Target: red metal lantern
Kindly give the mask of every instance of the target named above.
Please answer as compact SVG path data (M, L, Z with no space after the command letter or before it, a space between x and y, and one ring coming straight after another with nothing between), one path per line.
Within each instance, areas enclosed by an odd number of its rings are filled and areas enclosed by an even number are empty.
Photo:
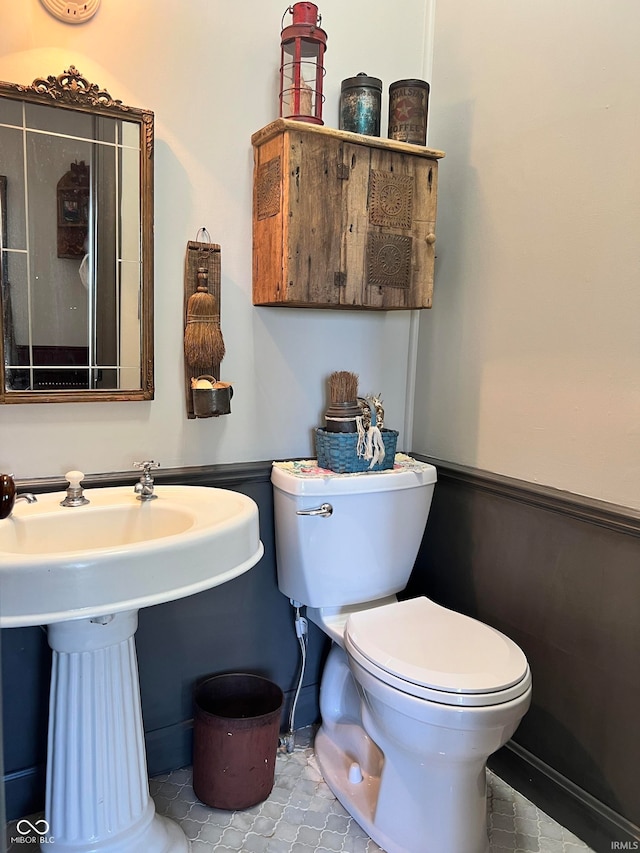
M321 18L318 13L318 6L309 2L298 2L288 8L284 14L292 13L292 23L283 29L281 35L280 98L280 116L322 125L322 107L324 98L322 93L324 73L323 60L326 48L327 34L320 28Z

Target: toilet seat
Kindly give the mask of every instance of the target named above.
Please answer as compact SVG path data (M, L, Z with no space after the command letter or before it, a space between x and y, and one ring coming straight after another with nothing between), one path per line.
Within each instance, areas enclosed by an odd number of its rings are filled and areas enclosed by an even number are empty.
M410 695L447 705L468 706L487 706L509 701L522 695L530 686L531 678L527 660L519 647L502 633L476 620L436 604L425 597L422 597L351 613L346 623L344 634L345 649L356 661L376 678Z

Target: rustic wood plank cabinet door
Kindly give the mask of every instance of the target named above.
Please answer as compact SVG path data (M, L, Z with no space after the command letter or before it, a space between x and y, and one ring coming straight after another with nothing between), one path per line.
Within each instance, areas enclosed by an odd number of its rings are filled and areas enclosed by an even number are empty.
M334 285L334 278L341 268L342 204L342 183L336 174L340 158L339 143L328 144L324 138L313 134L292 132L289 136L288 156L290 186L285 193L286 219L288 235L283 248L286 253L286 297L289 304L308 305L328 305L338 307L340 299L340 289Z
M303 307L389 310L432 307L438 160L444 153L416 146L280 119L254 135L253 300L255 305L283 305Z

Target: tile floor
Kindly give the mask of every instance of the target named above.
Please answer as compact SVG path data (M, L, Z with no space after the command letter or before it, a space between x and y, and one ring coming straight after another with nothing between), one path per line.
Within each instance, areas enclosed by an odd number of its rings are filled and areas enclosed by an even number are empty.
M158 812L174 819L181 825L192 843L192 853L350 853L378 853L382 849L372 841L336 800L322 779L308 737L297 735L297 746L293 753L279 752L276 761L275 783L272 793L264 803L242 811L231 812L214 809L201 804L192 792L190 767L151 779L150 788ZM489 827L492 853L589 853L590 848L539 810L534 805L488 770L489 792ZM8 845L8 853L24 849L21 844Z
M324 782L310 746L301 745L291 755L281 751L277 756L274 790L264 803L244 811L226 812L207 807L198 802L191 788L191 769L179 770L151 780L151 790L158 812L178 820L192 843L192 853L309 853L378 853L382 849L372 841L336 800ZM539 810L529 801L488 770L491 853L589 853L589 847Z

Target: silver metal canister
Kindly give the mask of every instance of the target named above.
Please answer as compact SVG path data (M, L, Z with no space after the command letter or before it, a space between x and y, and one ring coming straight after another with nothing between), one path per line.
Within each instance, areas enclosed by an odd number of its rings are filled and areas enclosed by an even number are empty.
M430 88L427 82L417 79L408 79L393 82L389 88L389 111L388 138L396 140L425 146L426 140L429 92Z
M354 77L343 80L341 86L339 129L372 136L380 136L382 80L374 77L370 77L363 71Z

